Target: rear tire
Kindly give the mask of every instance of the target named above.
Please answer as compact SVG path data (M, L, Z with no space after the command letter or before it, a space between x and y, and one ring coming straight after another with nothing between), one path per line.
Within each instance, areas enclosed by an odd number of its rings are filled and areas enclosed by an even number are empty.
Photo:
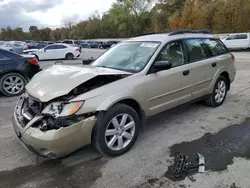
M4 74L0 79L0 92L6 96L8 96L8 97L21 95L25 90L25 86L27 83L27 81L21 74L17 73L6 73L8 74Z
M66 60L73 60L74 59L74 55L71 53L67 53L65 57Z
M117 104L111 108L106 112L100 112L97 116L97 121L92 136L93 140L92 144L93 143L95 147L101 154L111 156L119 156L123 154L129 150L134 144L138 136L141 122L139 117L136 111L131 107L124 104ZM118 123L112 123L116 121ZM124 121L121 120L124 119Z
M221 106L224 102L226 98L228 89L228 84L229 86L228 80L223 76L219 76L219 77L216 82L214 87L213 92L205 101L208 106L217 107Z

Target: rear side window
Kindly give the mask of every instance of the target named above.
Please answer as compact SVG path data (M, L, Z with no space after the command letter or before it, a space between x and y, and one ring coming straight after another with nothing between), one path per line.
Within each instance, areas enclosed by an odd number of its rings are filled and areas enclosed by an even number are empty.
M56 45L56 49L63 49L68 48L66 46L62 45Z
M215 56L227 53L228 51L221 41L218 39L202 39L202 40L207 46L211 52L213 56Z
M202 60L208 58L210 56L206 48L201 39L187 39L186 38L185 43L187 47L188 57L190 63Z
M247 39L247 37L248 39L247 34L239 34L239 36L238 34L236 38L239 39Z

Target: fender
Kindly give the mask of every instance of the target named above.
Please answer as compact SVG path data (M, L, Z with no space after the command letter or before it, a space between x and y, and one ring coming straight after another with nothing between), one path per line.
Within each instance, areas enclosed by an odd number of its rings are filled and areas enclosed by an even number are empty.
M219 68L216 72L211 83L209 87L209 93L212 93L216 82L219 77L223 72L227 72L229 74L230 71L223 66Z
M140 97L135 97L130 95L126 95L126 93L118 93L120 94L113 95L109 97L101 103L98 107L96 111L107 111L109 109L115 104L121 101L128 99L130 99L134 100L140 105L142 109L145 109L145 106L141 104L145 104L144 100L142 96L139 98Z

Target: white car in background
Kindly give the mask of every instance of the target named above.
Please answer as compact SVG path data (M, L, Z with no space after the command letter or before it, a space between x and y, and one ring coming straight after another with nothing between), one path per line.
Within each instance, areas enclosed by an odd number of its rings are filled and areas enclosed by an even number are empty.
M30 54L35 55L35 57L39 60L49 60L64 59L71 60L75 58L80 56L80 52L78 47L73 47L69 45L65 44L57 44L59 43L55 44L49 45L41 49L38 49L26 50L22 53L26 54Z
M250 33L241 33L237 34L231 34L227 36L222 39L221 39L224 44L225 44L228 49L250 49Z

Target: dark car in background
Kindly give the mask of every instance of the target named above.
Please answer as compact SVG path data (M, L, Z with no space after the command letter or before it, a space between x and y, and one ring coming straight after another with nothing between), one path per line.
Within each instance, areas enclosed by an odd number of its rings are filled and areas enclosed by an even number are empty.
M99 46L104 42L95 41L93 42L89 42L88 44L88 48L99 48Z
M88 48L88 44L91 42L88 41L83 41L80 43L81 47L86 48Z
M99 46L100 49L107 49L111 47L112 45L118 43L115 41L106 41L108 42L104 42L101 44Z
M2 49L0 49L0 91L3 95L8 96L16 96L22 94L25 90L25 86L28 82L35 74L41 70L39 64L37 60L34 56L26 55L22 55Z

